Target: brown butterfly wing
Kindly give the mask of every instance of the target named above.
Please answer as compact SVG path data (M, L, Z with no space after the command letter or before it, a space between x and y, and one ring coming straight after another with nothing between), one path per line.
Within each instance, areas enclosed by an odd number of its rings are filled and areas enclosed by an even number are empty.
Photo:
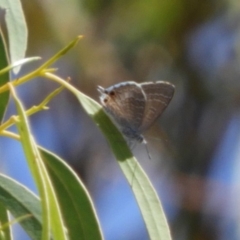
M158 81L156 82L152 82L142 83L141 86L145 94L146 98L145 108L143 120L141 125L138 131L142 132L149 128L163 112L170 102L173 96L175 87L171 84L167 82L162 81Z
M122 129L127 128L125 129L130 129L134 131L138 131L139 127L141 126L144 115L145 105L145 96L142 89L139 84L134 82L130 81L129 82L125 82L117 84L105 89L106 98L105 102L102 102L107 112L111 115L114 120Z

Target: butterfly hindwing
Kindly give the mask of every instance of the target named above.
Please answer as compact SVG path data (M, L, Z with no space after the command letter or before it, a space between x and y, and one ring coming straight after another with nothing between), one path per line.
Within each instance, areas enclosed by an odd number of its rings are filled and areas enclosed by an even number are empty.
M139 129L140 132L142 132L149 128L163 112L170 102L173 96L175 87L171 84L167 82L162 81L158 81L156 82L150 82L142 83L141 86L146 96L146 101L145 106L144 117L142 121L142 123Z

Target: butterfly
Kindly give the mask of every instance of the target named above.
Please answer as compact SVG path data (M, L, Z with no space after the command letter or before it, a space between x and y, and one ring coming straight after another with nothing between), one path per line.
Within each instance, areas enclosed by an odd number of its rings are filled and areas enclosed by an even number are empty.
M100 101L107 114L111 117L125 137L129 141L136 141L142 143L146 143L142 133L150 127L163 112L166 108L170 102L173 97L175 86L169 82L161 81L140 83L140 84L133 81L126 81L111 86L107 88L100 87L99 85L97 89L100 93Z

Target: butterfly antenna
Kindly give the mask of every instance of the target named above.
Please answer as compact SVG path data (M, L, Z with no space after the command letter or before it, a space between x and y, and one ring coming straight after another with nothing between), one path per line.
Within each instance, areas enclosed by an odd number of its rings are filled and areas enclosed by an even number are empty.
M152 159L148 148L147 142L144 138L143 143L145 145L148 156L150 160Z

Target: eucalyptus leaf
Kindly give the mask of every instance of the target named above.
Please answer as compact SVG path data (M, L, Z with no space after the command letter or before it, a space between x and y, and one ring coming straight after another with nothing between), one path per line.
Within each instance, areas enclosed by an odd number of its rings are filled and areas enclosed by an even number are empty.
M13 63L19 60L24 58L27 47L27 43L28 33L27 27L25 19L20 0L0 0L0 8L1 8L6 11L5 12L5 19L7 28L9 43L10 60L12 64ZM14 73L17 74L21 67L17 67L14 69Z

